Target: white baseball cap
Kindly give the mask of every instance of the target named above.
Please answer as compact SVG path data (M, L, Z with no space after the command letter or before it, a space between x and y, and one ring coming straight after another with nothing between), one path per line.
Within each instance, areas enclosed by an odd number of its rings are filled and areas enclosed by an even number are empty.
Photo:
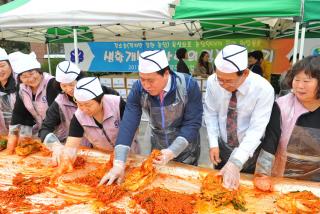
M37 55L33 52L32 52L29 54L25 54L21 52L17 51L19 52L16 52L9 54L9 60L13 70L16 74L20 74L26 71L28 71L34 69L39 69L41 68L41 64L37 61L36 56Z
M79 80L76 85L74 92L74 96L76 100L81 101L88 101L93 99L96 97L97 97L103 93L103 92L99 79L96 77L87 77Z
M6 49L0 48L0 61L9 60L7 52L4 50Z
M245 70L248 66L248 53L246 48L240 45L227 45L220 51L215 59L215 65L218 70L224 73L234 73L236 72Z
M151 73L159 71L164 68L168 66L169 64L164 50L156 50L152 51L146 51L141 53L139 57L139 72L144 73Z
M62 61L64 62L60 62L56 67L56 73L55 77L56 81L60 82L61 83L69 83L73 81L77 78L80 73L80 70L77 65L69 61Z

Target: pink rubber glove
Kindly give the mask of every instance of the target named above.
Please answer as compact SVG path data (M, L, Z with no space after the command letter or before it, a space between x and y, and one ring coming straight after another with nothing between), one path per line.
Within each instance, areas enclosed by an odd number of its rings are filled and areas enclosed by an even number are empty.
M234 190L238 189L239 185L240 175L240 169L233 163L229 161L228 161L220 171L219 174L223 176L223 186L228 189Z
M170 149L162 149L161 151L161 155L157 157L158 158L154 160L153 163L163 165L165 165L176 156L174 154Z

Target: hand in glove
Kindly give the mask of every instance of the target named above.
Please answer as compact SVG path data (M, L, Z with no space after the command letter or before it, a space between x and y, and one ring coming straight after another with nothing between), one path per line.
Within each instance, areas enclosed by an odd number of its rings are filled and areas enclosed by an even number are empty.
M225 166L220 170L219 174L223 176L223 185L225 188L234 190L238 189L239 185L240 175L240 169L233 163L229 161L225 164Z
M59 157L59 168L61 172L61 173L70 172L73 170L73 163L75 162L77 154L77 148L72 147L68 147L64 146L62 153Z
M163 149L161 150L161 154L157 159L157 160L152 161L156 164L166 165L168 162L178 156L186 149L189 144L187 140L184 137L178 136L167 149Z
M176 156L174 154L170 149L162 149L161 151L161 155L156 158L156 159L152 162L156 164L165 165Z
M4 153L8 155L12 155L14 152L17 145L18 137L15 135L13 135L9 134L7 143L7 147L4 151Z
M260 174L255 174L254 177L253 182L255 187L263 191L272 191L273 189L272 181L270 177L266 175Z
M117 180L117 184L123 183L122 182L124 178L125 170L125 163L122 161L118 160L114 160L113 164L113 168L112 168L104 175L99 184L100 185L101 185L107 182L107 185L111 185L115 180Z
M64 147L60 142L58 138L52 133L49 133L44 140L44 144L51 152L52 150L52 162L53 166L61 165L60 164L60 156L62 156L62 154Z
M28 126L20 125L10 125L9 127L9 131L7 144L7 148L5 151L6 154L10 155L14 153L14 151L18 144L18 141L25 137L31 137L32 135L32 127Z
M77 148L72 147L64 146L62 153L61 155L60 153L59 160L59 168L61 164L62 165L71 165L71 167L69 167L72 171L72 166L76 159L77 155Z
M32 137L32 128L34 127L30 126L21 125L20 127L19 136L20 138L27 137Z
M61 159L64 148L64 147L61 143L57 142L50 144L50 147L47 146L47 147L51 152L52 150L52 157L51 162L53 166L57 166L60 165L61 161L60 161Z
M77 150L77 148L63 146L60 144L63 148L62 149L58 148L61 146L56 147L59 149L59 154L60 155L56 156L58 164L58 168L57 169L53 174L50 182L55 182L56 178L65 173L72 172L73 170L73 164L76 158Z

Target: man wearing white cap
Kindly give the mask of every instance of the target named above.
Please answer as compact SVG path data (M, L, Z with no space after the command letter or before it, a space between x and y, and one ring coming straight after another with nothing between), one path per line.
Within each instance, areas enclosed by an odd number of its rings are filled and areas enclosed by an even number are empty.
M9 60L13 70L18 76L19 89L14 108L9 132L7 151L9 154L13 152L18 142L18 137L26 136L37 135L40 127L45 116L46 111L51 103L53 102L60 90L56 87L56 83L54 77L41 71L41 64L38 62L34 53L26 54L19 52L15 52L10 54L9 55Z
M227 45L220 51L215 59L216 73L209 77L207 84L207 89L205 97L204 115L209 139L210 151L210 159L223 176L223 183L226 188L233 189L237 189L239 185L240 171L253 173L258 152L258 147L261 143L261 139L264 133L270 117L272 108L274 101L274 90L268 81L247 69L248 63L248 53L245 47L238 45Z
M45 120L43 122L41 128L39 132L39 136L45 145L53 150L61 148L60 142L64 142L68 134L69 129L71 120L74 114L77 109L77 105L74 100L74 90L76 85L79 80L85 77L85 73L80 70L77 65L69 61L63 61L58 64L56 68L56 80L60 85L62 92L56 98L47 111ZM113 89L102 86L104 94L109 94L120 95ZM85 146L91 146L91 144L83 137L81 144ZM121 107L124 111L125 103L121 98Z
M124 108L123 101L120 96L105 94L104 93L99 80L97 77L87 77L81 79L78 81L74 90L74 97L77 103L78 107L70 123L69 134L61 155L60 153L57 161L66 159L70 160L60 164L59 169L63 172L71 168L70 165L75 159L76 152L81 142L82 137L86 137L90 142L94 148L104 151L113 151L119 129L119 125ZM134 143L132 148L133 152L137 152L137 145Z
M7 53L6 52L3 48L0 48L0 134L5 135L9 134L8 133L9 127L11 121L12 113L16 97L15 93L16 91L16 82L13 76L12 70Z
M180 162L188 164L197 165L200 152L200 141L199 130L201 126L203 109L201 92L196 81L191 76L180 73L175 73L170 70L167 58L164 50L142 52L139 58L139 72L140 80L136 81L133 86L128 97L126 108L123 120L121 121L119 135L116 142L114 167L101 179L100 184L107 182L108 186L116 180L118 183L122 181L124 175L126 158L134 135L139 125L143 111L148 115L151 131L151 136L150 141L153 149L157 149L161 150L161 154L155 162L157 164L165 164L173 159Z

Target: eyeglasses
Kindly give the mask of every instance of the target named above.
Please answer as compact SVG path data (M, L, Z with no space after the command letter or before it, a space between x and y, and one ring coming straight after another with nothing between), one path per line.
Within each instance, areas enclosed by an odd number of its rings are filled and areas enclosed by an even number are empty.
M241 75L241 77L234 80L222 80L217 77L217 75L215 75L214 80L220 84L221 85L236 86L239 84L242 79L244 75Z

